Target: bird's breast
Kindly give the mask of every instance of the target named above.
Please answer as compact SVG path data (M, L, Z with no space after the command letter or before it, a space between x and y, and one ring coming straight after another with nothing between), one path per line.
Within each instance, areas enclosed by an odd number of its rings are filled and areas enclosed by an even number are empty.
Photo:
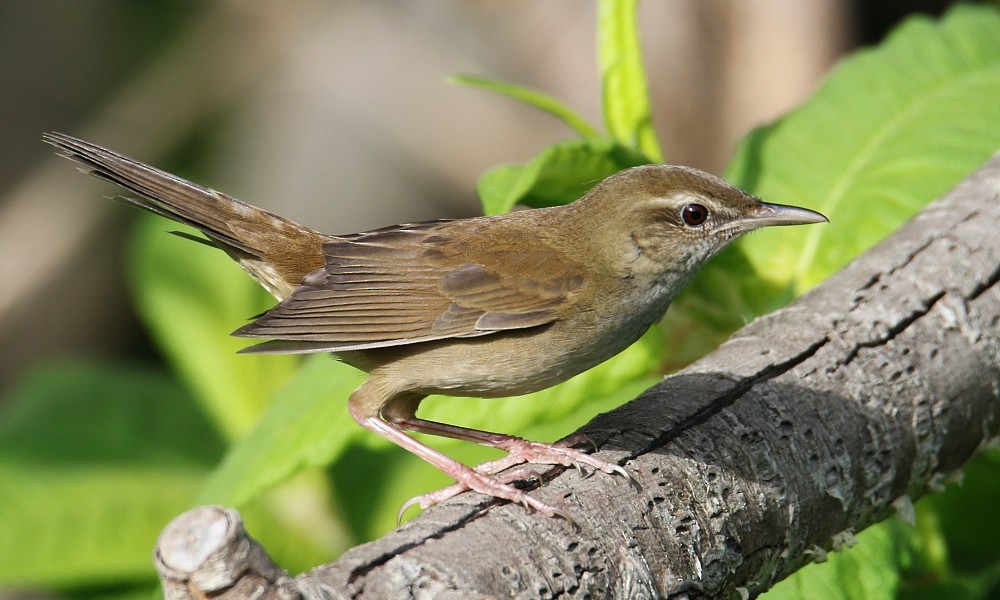
M647 290L613 289L608 293L618 294L602 301L580 302L572 310L553 323L521 330L505 331L477 337L451 339L347 353L341 356L345 361L368 371L397 392L492 397L519 395L536 391L558 384L603 362L627 348L661 317L672 297L669 289L655 287Z

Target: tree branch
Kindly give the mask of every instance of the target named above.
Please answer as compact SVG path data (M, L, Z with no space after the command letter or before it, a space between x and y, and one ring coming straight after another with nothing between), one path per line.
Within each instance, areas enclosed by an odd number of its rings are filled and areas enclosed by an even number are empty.
M619 478L562 472L532 493L574 516L574 525L469 493L428 511L377 541L354 548L337 561L291 580L276 576L255 579L270 597L342 598L643 597L720 598L740 593L754 597L830 548L839 548L852 534L933 491L1000 432L1000 154L942 199L935 202L891 237L785 309L756 320L707 357L665 380L627 405L595 419L581 430L597 442L603 456L620 460L638 481L638 490ZM195 511L221 515L234 537L246 536L234 514L204 507ZM158 562L172 564L164 545L176 534L171 525L160 539ZM171 576L191 590L191 579L177 568L160 571L166 583ZM227 581L255 572L242 566ZM238 588L223 586L220 599Z

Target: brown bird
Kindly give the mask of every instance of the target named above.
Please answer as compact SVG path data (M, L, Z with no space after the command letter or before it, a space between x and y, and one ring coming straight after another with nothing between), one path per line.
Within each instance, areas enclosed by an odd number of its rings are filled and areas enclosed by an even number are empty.
M631 168L605 179L579 200L565 206L526 210L496 216L406 224L348 235L326 235L96 145L56 132L43 137L90 173L141 195L126 202L198 229L279 300L279 304L232 335L269 340L245 350L249 352L302 353L329 352L370 375L348 400L350 413L359 424L428 461L457 481L456 485L413 499L425 507L467 489L521 503L550 516L563 513L511 485L512 476L497 471L522 462L584 466L624 474L623 468L563 444L549 444L425 420L415 416L420 400L431 394L496 397L525 394L555 385L619 353L662 317L672 299L708 259L741 234L764 226L818 223L828 219L809 209L764 203L713 175L687 167L654 165ZM407 430L465 440L507 451L508 457L472 469L415 440Z

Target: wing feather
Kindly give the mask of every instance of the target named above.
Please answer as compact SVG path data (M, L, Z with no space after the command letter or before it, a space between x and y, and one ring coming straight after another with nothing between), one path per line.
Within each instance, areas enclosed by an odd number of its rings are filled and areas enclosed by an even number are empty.
M334 238L324 245L325 266L311 274L287 299L233 335L274 340L247 350L254 352L283 352L344 351L401 345L444 339L486 335L507 330L539 327L555 320L572 305L583 280L581 267L552 251L539 240L504 231L510 219L485 218L474 220L480 231L470 236L467 220L458 228L454 222L442 221L405 225ZM496 228L488 238L503 240L488 247L482 245L482 229Z

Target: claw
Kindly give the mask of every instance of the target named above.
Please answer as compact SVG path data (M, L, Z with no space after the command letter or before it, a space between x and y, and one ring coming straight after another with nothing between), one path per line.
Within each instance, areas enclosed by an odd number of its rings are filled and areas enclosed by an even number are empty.
M561 518L573 527L576 532L580 532L582 529L580 525L567 513L557 509L552 516Z
M403 514L412 506L427 508L470 490L474 490L519 504L548 516L558 516L577 526L567 514L534 498L511 484L520 480L530 479L543 484L543 474L533 469L513 468L526 463L534 465L558 465L576 468L583 479L598 471L625 477L637 490L642 489L635 477L620 465L602 459L570 446L577 444L586 443L597 449L592 440L582 435L574 435L552 444L534 442L508 436L493 445L508 452L507 456L478 465L467 474L461 477L462 482L410 499L402 505L397 515L397 524L401 522ZM586 467L593 468L592 472L587 472Z
M517 479L524 479L533 481L537 485L541 486L544 482L543 476L540 472L535 469L524 469L523 471L521 470L515 472L517 475Z
M396 526L398 527L402 524L402 519L405 513L410 507L418 505L422 505L422 500L423 496L418 496L411 498L402 504L397 513Z
M490 476L500 487L509 487L510 492L503 495L496 489L482 493L520 504L527 510L533 510L548 516L559 516L571 521L565 513L547 504L536 499L530 495L510 486L511 482L529 478L536 479L539 484L543 483L543 476L535 470L527 469L518 469L500 476ZM397 513L397 527L401 524L403 515L409 508L416 506L425 509L450 499L467 491L478 491L463 483L458 482L429 493L414 497L404 502ZM503 458L493 463L506 462Z

